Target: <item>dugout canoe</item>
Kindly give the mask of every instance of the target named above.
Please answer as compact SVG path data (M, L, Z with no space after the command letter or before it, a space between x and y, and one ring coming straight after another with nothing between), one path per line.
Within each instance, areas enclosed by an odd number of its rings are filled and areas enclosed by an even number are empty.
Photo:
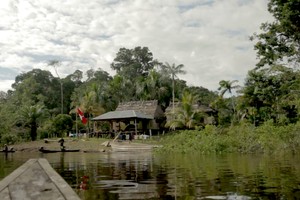
M45 158L41 158L37 159L30 159L25 163L14 171L9 175L0 181L0 200L15 200L19 199L46 200L54 199L65 200L80 200L79 196L76 193L71 187L51 166Z
M122 152L131 151L150 151L154 149L155 148L159 147L158 145L154 145L138 143L124 142L111 142L110 144L113 151L120 151L118 152L124 151Z
M16 151L14 150L1 150L0 153L14 153Z
M66 152L78 152L81 150L79 149L68 149L60 150L56 150L42 149L40 147L39 151L43 153L51 153Z

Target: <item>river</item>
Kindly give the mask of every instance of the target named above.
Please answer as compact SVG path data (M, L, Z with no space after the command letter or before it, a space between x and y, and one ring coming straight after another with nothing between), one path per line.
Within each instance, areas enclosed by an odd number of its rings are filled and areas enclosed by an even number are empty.
M30 158L46 158L54 169L65 179L83 200L91 200L98 199L102 200L133 199L176 199L180 200L201 199L239 199L243 200L250 199L300 199L300 155L283 155L279 156L271 155L245 155L235 154L213 155L202 155L196 153L192 155L157 155L150 152L123 153L119 152L85 153L81 152L77 153L62 153L44 154L36 152L17 152L15 153L6 155L4 154L0 155L0 180L6 176L25 162Z

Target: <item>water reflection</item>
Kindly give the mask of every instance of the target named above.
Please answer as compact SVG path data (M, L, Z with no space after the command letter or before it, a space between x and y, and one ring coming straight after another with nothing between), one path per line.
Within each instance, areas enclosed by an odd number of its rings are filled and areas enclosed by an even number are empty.
M3 155L0 158L0 180L30 158L35 158L42 157L46 158L57 172L68 182L81 198L89 200L100 199L199 199L300 199L300 158L296 155L288 155L280 157L263 155L211 155L207 156L194 154L195 155L163 155L165 156L154 155L149 152L128 153L124 152L80 153L58 153L52 154L30 153L31 154L18 152L7 156Z
M119 199L142 199L157 198L158 196L155 190L156 181L152 175L153 169L153 159L151 153L128 153L109 153L102 157L94 168L98 169L92 173L94 178L92 188L93 190L108 191L112 194L117 195Z

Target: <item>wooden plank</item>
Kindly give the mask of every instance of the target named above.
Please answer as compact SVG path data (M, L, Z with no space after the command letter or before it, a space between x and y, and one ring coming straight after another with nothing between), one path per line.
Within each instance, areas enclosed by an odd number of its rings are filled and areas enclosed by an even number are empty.
M50 165L46 159L42 158L40 159L31 159L29 160L9 175L3 179L0 183L0 199L15 200L50 200L54 199L59 200L80 200L79 196L75 192L68 184Z
M61 192L64 195L65 199L72 200L80 200L79 196L77 194L68 184L50 165L46 159L39 159L38 161L43 168L45 172L46 173L47 173L49 177L56 186Z
M9 175L3 179L0 183L0 191L1 191L11 183L11 182L25 171L26 171L29 166L31 166L35 161L36 163L36 159L31 159L29 160L24 164L18 168Z
M0 199L3 200L10 200L11 198L10 197L8 188L7 187L1 191L0 192Z
M8 187L10 192L10 195L13 200L23 199L34 200L53 200L51 199L65 200L64 196L62 195L60 191L41 167L39 163L35 162L21 175L11 182Z

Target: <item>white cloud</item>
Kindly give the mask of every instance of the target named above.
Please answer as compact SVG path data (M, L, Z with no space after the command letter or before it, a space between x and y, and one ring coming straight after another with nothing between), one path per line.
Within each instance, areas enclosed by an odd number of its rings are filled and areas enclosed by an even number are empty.
M110 64L118 51L120 47L131 48L138 46L147 46L159 61L185 65L186 75L180 77L187 81L189 85L202 86L212 90L217 90L219 80L229 80L238 79L242 84L248 70L254 67L256 60L252 42L247 38L253 33L258 31L261 23L271 19L267 9L267 0L153 0L149 1L131 0L120 1L116 0L108 0L102 1L92 0L88 1L80 0L65 1L57 0L30 0L26 1L16 0L0 0L0 43L1 47L0 60L0 74L7 69L15 69L14 73L4 79L0 76L0 90L7 90L14 81L16 72L28 71L37 67L50 70L46 63L50 60L57 59L63 62L59 69L60 74L64 76L78 69L85 71L90 68L96 68L100 67L108 72L113 74L110 68Z

